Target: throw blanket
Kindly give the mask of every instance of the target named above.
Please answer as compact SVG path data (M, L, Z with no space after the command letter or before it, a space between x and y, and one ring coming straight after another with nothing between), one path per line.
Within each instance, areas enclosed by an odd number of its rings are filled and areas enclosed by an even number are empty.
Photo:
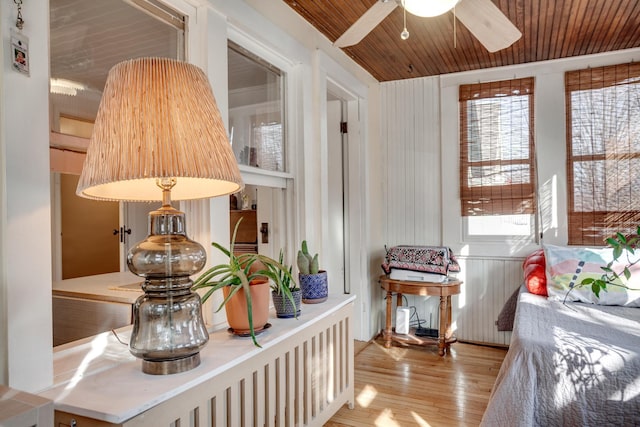
M609 306L551 301L543 297L523 292L519 298L515 323L509 350L498 375L481 426L502 426L631 426L640 425L640 308Z
M392 247L387 251L382 268L386 274L390 274L392 268L396 269L416 271L446 275L450 272L460 272L460 267L455 257L449 248L438 246L417 246L402 245Z

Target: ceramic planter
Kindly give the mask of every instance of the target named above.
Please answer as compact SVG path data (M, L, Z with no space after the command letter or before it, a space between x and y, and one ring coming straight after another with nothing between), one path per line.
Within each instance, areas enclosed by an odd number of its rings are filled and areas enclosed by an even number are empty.
M291 291L291 293L295 302L295 306L293 306L289 298L283 294L272 290L272 297L277 316L279 318L292 318L296 317L300 314L300 310L302 297L302 291L298 289L299 290Z
M244 336L249 336L251 332L248 320L248 313L244 289L240 289L225 305L225 309L227 317L227 321L234 334ZM270 286L268 281L252 281L250 287L252 302L252 306L253 326L256 333L264 329L268 321L269 313L269 300ZM223 294L226 299L232 289L228 286L223 288Z
M302 293L302 302L306 304L321 303L327 300L328 294L328 288L327 273L325 270L321 270L316 274L299 274L299 282Z

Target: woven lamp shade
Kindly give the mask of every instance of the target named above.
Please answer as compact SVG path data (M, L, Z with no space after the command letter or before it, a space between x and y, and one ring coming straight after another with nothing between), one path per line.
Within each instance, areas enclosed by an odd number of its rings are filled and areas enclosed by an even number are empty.
M241 176L222 119L207 78L203 71L194 65L166 58L141 58L118 63L109 72L77 190L79 196L101 200L145 201L162 200L162 193L156 183L158 178L175 178L177 182L171 191L171 199L176 200L199 199L234 193L243 188Z

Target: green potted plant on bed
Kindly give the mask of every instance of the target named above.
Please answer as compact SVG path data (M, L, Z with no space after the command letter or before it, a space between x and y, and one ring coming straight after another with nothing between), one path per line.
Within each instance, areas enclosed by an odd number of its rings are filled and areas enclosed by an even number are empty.
M307 241L304 240L297 256L297 264L299 271L299 280L302 293L302 301L307 304L320 303L326 301L328 297L328 287L327 272L319 268L318 254L311 255L308 250Z
M215 242L211 244L228 257L228 262L211 267L203 273L196 279L192 288L194 290L207 289L202 297L202 303L206 302L216 290L223 290L224 300L215 312L225 307L228 323L234 334L244 336L251 336L254 344L259 347L256 337L256 333L261 331L267 326L269 307L269 289L277 289L288 298L292 299L291 292L289 286L283 282L283 278L292 280L290 272L287 268L279 262L269 257L254 253L244 253L236 255L234 249L236 236L241 219L235 225L229 249Z
M273 281L271 285L272 291L272 297L277 316L279 318L292 318L296 317L300 314L301 306L301 290L293 279L292 272L293 267L289 265L287 274L281 270L275 271L273 272L279 275L282 286L280 286ZM281 248L279 255L278 263L287 267L284 262L284 252ZM288 288L290 292L290 296L283 291L284 288Z

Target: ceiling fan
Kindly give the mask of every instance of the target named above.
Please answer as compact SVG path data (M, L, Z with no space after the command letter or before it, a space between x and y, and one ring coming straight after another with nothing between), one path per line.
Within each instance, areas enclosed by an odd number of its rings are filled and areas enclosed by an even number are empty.
M344 33L335 41L334 45L341 48L357 44L398 6L404 7L405 11L422 17L437 16L453 9L455 16L479 41L489 52L495 52L509 46L519 39L523 35L491 0L379 0L370 8ZM402 36L403 40L409 37L405 27Z

